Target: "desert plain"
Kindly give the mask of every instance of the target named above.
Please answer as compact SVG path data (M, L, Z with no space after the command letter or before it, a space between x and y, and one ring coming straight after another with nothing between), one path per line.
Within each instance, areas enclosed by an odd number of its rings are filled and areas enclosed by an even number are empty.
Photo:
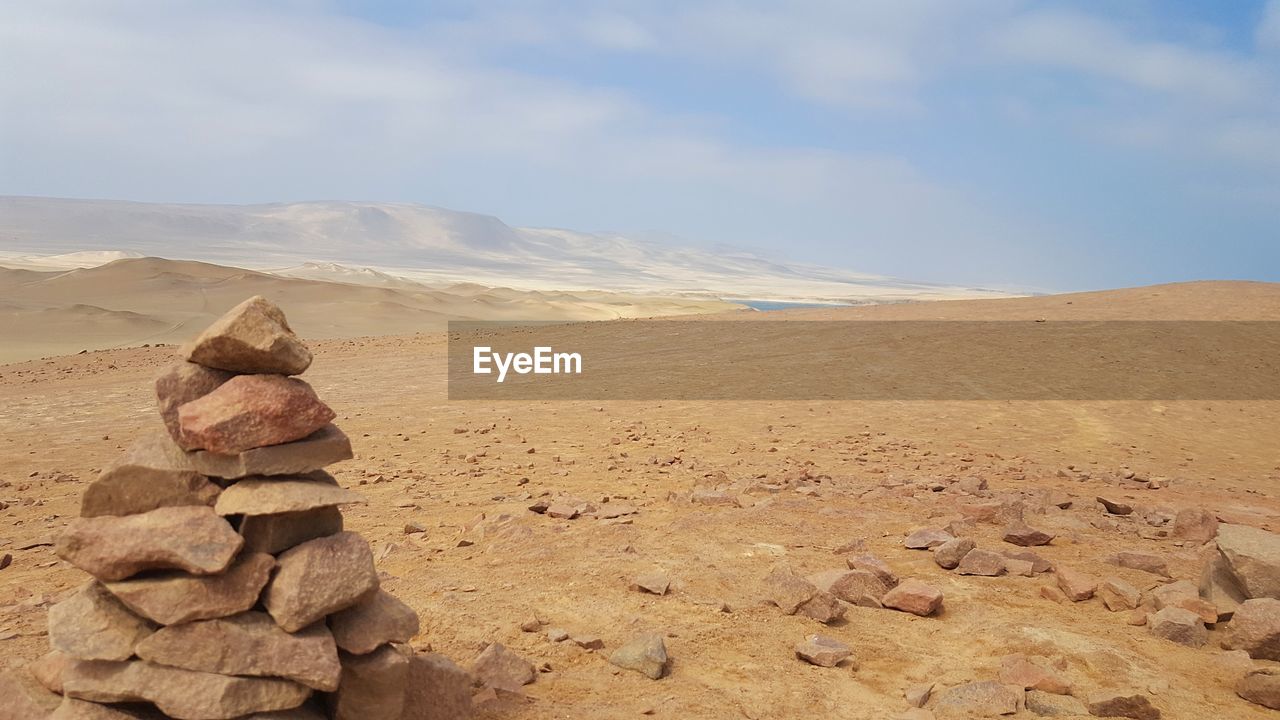
M1203 508L1223 522L1280 532L1280 401L642 401L448 402L444 330L348 337L306 333L316 359L306 378L337 413L357 456L330 469L340 482L365 494L370 503L348 510L348 527L370 538L385 588L419 611L423 630L415 642L467 665L485 645L497 641L538 667L537 679L518 693L480 693L475 713L482 718L895 718L910 709L907 690L932 685L935 696L964 683L999 679L1004 659L1020 653L1051 669L1080 698L1105 689L1141 694L1167 718L1269 718L1276 712L1238 698L1234 686L1248 668L1277 665L1223 650L1219 628L1198 648L1171 642L1094 599L1072 602L1041 595L1055 574L972 576L941 568L930 551L903 547L906 535L957 522L982 550L1017 552L988 510L1017 507L1027 523L1054 535L1051 544L1031 549L1054 566L1127 583L1145 592L1175 580L1197 581L1214 546L1170 537L1168 530L1179 510ZM0 651L10 665L23 665L45 653L47 607L83 583L84 575L56 558L50 543L72 517L85 484L154 421L153 378L174 356L182 327L137 346L41 357L0 366L0 553L13 559L0 573ZM1220 320L1280 320L1280 286L1261 283L1193 283L1097 293L754 313L730 310L715 319ZM766 577L782 564L804 575L845 568L849 555L876 555L901 578L925 582L944 593L943 608L931 616L851 605L829 625L770 604ZM662 635L671 659L666 677L655 680L608 663L609 651L649 631ZM813 633L835 638L853 651L835 668L798 660L794 648ZM1169 577L1110 563L1108 557L1127 550L1164 558ZM671 585L661 596L632 588L636 577L664 573ZM291 318L318 314L305 297L276 298ZM588 510L574 518L529 509L557 501ZM1097 498L1132 507L1127 515L1108 512ZM624 341L628 321L605 320ZM750 383L722 366L722 382ZM605 505L627 513L595 518ZM321 311L342 320L342 307Z

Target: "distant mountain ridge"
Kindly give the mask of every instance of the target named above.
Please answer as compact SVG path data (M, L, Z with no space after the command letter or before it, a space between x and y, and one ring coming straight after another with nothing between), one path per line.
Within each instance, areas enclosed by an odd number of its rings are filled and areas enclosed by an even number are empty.
M258 269L302 267L297 273L369 272L353 281L377 285L375 273L429 283L473 282L526 289L575 289L686 294L702 296L845 302L870 302L1007 296L1001 291L905 281L847 271L773 261L746 253L679 248L610 233L585 233L568 230L510 227L496 217L405 203L351 202L309 202L251 205L164 204L115 201L0 196L0 250L38 254L101 252L194 259Z

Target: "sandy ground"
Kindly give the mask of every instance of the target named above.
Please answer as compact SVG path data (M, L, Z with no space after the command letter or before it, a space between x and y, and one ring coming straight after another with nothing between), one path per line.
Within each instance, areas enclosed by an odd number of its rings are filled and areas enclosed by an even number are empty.
M943 525L970 496L924 490L931 479L980 477L996 497L1061 490L1075 499L1073 507L1027 518L1059 536L1040 553L1054 562L1149 589L1160 578L1103 562L1114 550L1134 549L1165 554L1176 578L1198 578L1204 549L1139 537L1146 516L1201 505L1233 520L1280 531L1280 403L1272 402L639 402L447 403L442 335L313 342L318 357L307 375L353 439L357 458L332 468L339 480L368 494L370 505L349 510L348 525L372 540L386 587L421 612L424 630L417 641L467 663L486 643L497 640L545 668L523 698L508 697L482 706L481 717L530 718L790 718L794 717L891 718L906 708L902 689L923 680L945 685L995 678L1000 657L1016 651L1060 660L1080 696L1104 686L1146 690L1168 718L1270 718L1274 713L1237 698L1231 688L1243 671L1218 650L1216 630L1207 647L1194 650L1154 637L1094 600L1064 607L1038 596L1048 577L961 577L937 567L928 552L903 549L902 536L921 525ZM30 661L45 650L45 609L86 576L56 559L47 544L76 512L82 487L155 418L149 380L172 358L172 347L106 351L0 366L0 555L13 553L13 565L0 572L0 651L12 664ZM1256 284L1208 284L1101 295L800 312L796 317L1004 317L1018 314L1079 317L1080 307L1114 317L1280 319L1280 287ZM904 577L917 577L944 589L946 611L929 619L887 610L850 608L845 622L829 628L762 603L762 579L779 560L808 572L845 566L834 548L859 538ZM565 493L588 499L623 498L640 508L627 524L586 519L558 520L526 510L532 499ZM670 675L656 682L606 663L607 652L644 630L662 632L673 661ZM817 668L795 659L792 647L817 631L851 645L859 667ZM742 492L742 508L691 504L694 487L747 486L754 479L812 489ZM535 612L551 626L603 638L603 654L519 630ZM632 576L654 568L670 572L674 590L661 598L628 589ZM1138 508L1130 518L1107 518L1093 500L1098 493L1123 498ZM996 525L978 525L979 548L1006 549ZM1124 470L1167 481L1160 490L1120 477ZM426 524L426 534L405 535L408 521Z

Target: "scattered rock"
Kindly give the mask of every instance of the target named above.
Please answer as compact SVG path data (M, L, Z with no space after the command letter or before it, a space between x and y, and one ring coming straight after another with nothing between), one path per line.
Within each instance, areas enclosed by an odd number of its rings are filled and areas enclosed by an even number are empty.
M1171 577L1166 559L1154 554L1128 551L1122 551L1108 558L1107 562L1126 568L1137 570L1168 578Z
M1033 551L1025 550L1021 551L1006 551L1002 553L1007 559L1019 560L1032 563L1032 568L1034 573L1041 573L1048 572L1053 570L1053 565L1047 560Z
M843 570L835 569L811 575L807 579L822 591L829 593L836 598L858 606L877 608L882 607L881 600L889 588L877 575L865 570Z
M1023 692L1021 688L992 681L969 682L937 693L932 709L935 715L943 720L979 717L992 717L1015 714L1022 704Z
M1280 661L1280 601L1272 598L1257 598L1244 601L1235 612L1227 628L1227 632L1222 644L1222 648L1244 650L1254 659Z
M1105 690L1092 693L1086 698L1085 703L1090 713L1096 716L1112 718L1130 718L1134 720L1159 720L1161 716L1160 710L1152 705L1147 697L1142 694L1110 690Z
M1048 545L1054 539L1054 535L1045 531L1032 527L1021 521L1015 521L1007 526L1004 530L1003 537L1004 541L1015 545L1027 547Z
M1170 538L1201 544L1207 543L1214 539L1217 534L1219 522L1214 514L1201 508L1187 508L1178 512L1174 520Z
M471 696L472 679L469 673L442 655L430 653L412 655L409 660L404 699L404 710L400 720L465 720L471 716L472 701Z
M334 614L329 618L329 626L338 647L347 652L355 654L368 654L387 642L406 643L419 633L420 627L418 614L410 607L386 591L377 590L371 596L355 605Z
M923 708L928 702L935 686L933 683L926 683L909 686L904 692L904 698L909 705L915 708Z
M7 720L43 720L59 705L61 699L38 684L27 674L14 670L0 671L0 716Z
M1177 607L1197 614L1203 622L1210 623L1218 622L1219 613L1215 606L1200 597L1196 586L1189 581L1182 580L1155 588L1151 593L1152 602L1157 610L1161 610L1167 607Z
M956 568L956 572L961 575L992 576L1003 575L1006 571L1006 561L1004 557L994 552L980 549L975 549L965 555L963 559Z
M1192 612L1178 607L1169 606L1148 616L1147 624L1152 634L1177 643L1191 647L1201 647L1208 641L1208 632L1199 616Z
M550 642L562 642L567 640L570 638L570 634L567 630L560 628L552 628L547 631L546 636Z
M609 657L609 662L616 666L641 673L654 680L661 678L667 672L668 656L662 637L656 634L648 634L637 637L615 650Z
M275 476L307 473L353 457L350 439L336 426L329 424L302 439L283 444L251 449L237 454L218 454L200 449L187 455L195 469L202 474L230 480L253 475Z
M1241 603L1248 599L1244 590L1231 572L1226 558L1219 552L1214 552L1202 570L1198 591L1199 595L1218 609L1220 622L1229 619Z
M163 625L169 625L233 615L247 610L255 605L275 566L275 559L270 555L259 553L248 553L240 556L222 575L196 576L178 572L162 573L123 581L104 583L107 589L133 612Z
M56 650L52 650L30 664L27 669L35 679L45 688L51 692L61 695L63 693L62 676L65 669L72 660L70 656Z
M913 532L904 539L904 547L911 549L932 549L954 539L954 536L944 530L936 528L923 528Z
M1237 695L1250 702L1272 709L1280 710L1280 670L1273 668L1263 668L1250 671L1240 680L1235 688Z
M1096 592L1107 609L1112 612L1117 612L1125 610L1133 610L1139 606L1141 599L1141 592L1135 587L1129 583L1117 578L1107 578Z
M666 594L670 585L670 578L666 573L659 571L653 571L636 576L631 585L631 589L642 592L645 592L661 596Z
M323 471L314 471L306 475L245 478L231 485L217 499L215 510L221 516L238 515L254 516L299 512L343 505L367 503L361 494L340 487L332 476Z
M810 581L800 576L791 568L780 564L765 578L766 596L786 614L800 614L825 623L834 621L844 616L845 608L833 595L820 589Z
M227 522L207 506L162 507L142 514L117 517L111 516L74 519L57 541L56 554L61 558L101 580L108 581L122 580L144 570L178 569L197 574L212 574L225 570L244 542Z
M239 530L244 539L244 551L276 554L311 540L336 534L344 530L343 514L336 506L326 506L302 511L262 515L258 514L248 515L241 520Z
M409 672L409 658L391 646L387 645L374 652L363 655L343 654L341 658L341 679L337 691L327 699L334 720L399 720L404 710L406 680Z
M267 610L280 626L290 632L294 632L328 615L356 604L377 588L379 583L371 550L367 542L356 533L344 532L306 542L282 553L277 561L278 569L263 594L263 602Z
M822 667L834 667L847 658L852 654L851 648L839 641L829 637L818 635L811 635L795 648L795 655L808 663Z
M569 637L573 642L580 647L589 650L598 650L603 649L604 645L603 639L595 635L583 634L576 634Z
M1004 684L1017 686L1026 690L1037 690L1062 695L1071 694L1071 684L1056 672L1032 661L1024 655L1018 654L1003 658L999 673L999 681Z
M1097 502L1103 505L1107 513L1114 515L1118 515L1122 516L1129 515L1133 512L1132 506L1121 502L1099 496L1095 498Z
M1069 601L1068 597L1062 590L1055 586L1050 586L1046 585L1040 587L1039 593L1042 598L1061 604L1064 604Z
M213 505L221 490L192 467L184 452L162 431L158 429L144 435L104 471L83 491L80 517L118 516L139 514L163 507L198 505Z
M1086 716L1090 713L1084 703L1077 699L1068 695L1060 695L1037 690L1031 690L1025 693L1025 705L1028 711L1042 717L1071 717Z
M1232 576L1248 598L1280 598L1280 535L1252 527L1224 523L1218 527L1217 545Z
M235 375L231 372L217 369L186 361L181 361L164 370L155 380L155 387L158 409L168 434L174 441L179 438L178 408L182 405L208 394Z
M292 331L282 311L276 306L261 296L255 296L238 305L220 318L182 350L186 359L203 366L244 373L276 373L294 375L304 372L312 361L311 353Z
M48 614L50 646L55 650L77 658L92 660L125 660L133 656L136 644L157 629L154 624L132 613L112 595L96 582L90 582L66 599L50 608Z
M922 616L932 615L943 607L943 592L927 584L917 580L909 579L899 584L887 592L880 601L886 607Z
M885 563L874 555L863 554L846 558L846 564L851 569L868 571L872 573L884 583L886 587L891 588L899 583L899 579L895 572Z
M961 538L957 537L937 546L934 551L933 558L937 564L945 569L955 569L966 555L976 547L976 543L973 539L965 537Z
M317 690L329 692L337 689L341 668L333 636L323 623L316 623L295 633L284 632L266 613L247 612L233 617L192 622L162 628L138 644L137 655L143 660L159 665L222 675L287 678Z
M201 449L220 454L233 454L260 447L276 445L305 438L328 424L336 414L318 398L311 386L301 380L280 375L240 375L231 379L212 392L179 408L180 437L179 444L187 450Z
M1093 596L1099 583L1096 577L1067 568L1059 567L1056 571L1058 586L1068 598L1074 602L1086 601Z
M532 683L537 675L533 664L509 650L499 643L491 643L474 659L471 670L472 674L478 681L491 688L513 692L519 692L522 686Z

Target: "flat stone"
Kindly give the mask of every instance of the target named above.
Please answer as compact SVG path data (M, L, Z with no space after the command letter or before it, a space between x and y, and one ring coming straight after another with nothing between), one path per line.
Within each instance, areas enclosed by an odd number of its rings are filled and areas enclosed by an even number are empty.
M1096 592L1107 609L1112 612L1117 612L1136 609L1139 605L1141 600L1141 592L1131 584L1118 578L1107 578Z
M158 409L168 434L174 441L179 437L178 408L185 403L195 400L211 392L235 375L231 372L212 368L186 361L179 361L164 370L155 380L155 387Z
M783 565L774 568L765 579L766 597L786 614L799 614L816 619L822 622L830 622L844 616L844 608L834 596L822 590L805 578L800 576L791 568Z
M1151 591L1151 599L1156 609L1161 610L1167 607L1177 607L1197 614L1203 622L1213 623L1218 621L1219 613L1216 607L1199 596L1197 586L1186 580L1181 580L1176 582L1157 587Z
M159 665L222 675L288 678L315 690L332 691L337 688L341 669L333 636L323 623L317 623L295 633L284 632L266 613L247 612L231 617L193 622L163 628L138 644L136 651L139 658Z
M999 680L1002 684L1018 686L1026 690L1035 690L1062 695L1071 694L1071 683L1053 670L1028 658L1024 655L1018 654L1003 658L999 672Z
M7 720L43 720L61 703L61 697L45 689L28 674L17 670L0 671L0 718Z
M344 532L309 541L282 553L277 560L278 569L263 594L263 602L267 610L280 626L289 632L295 632L328 615L355 605L376 589L379 584L371 550L367 542L356 533Z
M364 504L368 501L359 493L342 488L332 476L323 471L314 471L305 475L264 477L252 476L238 481L224 490L214 506L216 513L223 516L236 515L254 516L307 511L320 508L354 504Z
M1034 567L1034 563L1028 561L1013 559L1006 557L1004 561L1006 570L1008 575L1013 576L1033 577L1035 574Z
M1006 526L1003 533L1003 540L1012 544L1026 547L1047 545L1054 539L1055 535L1033 527L1021 521L1016 521Z
M1190 647L1201 647L1208 641L1208 632L1200 618L1194 612L1170 606L1149 615L1146 621L1150 631L1153 635Z
M180 444L186 450L202 449L221 454L234 454L255 448L277 445L304 438L328 424L336 414L319 399L311 386L301 380L280 375L240 375L231 379L212 392L179 408Z
M834 667L851 655L853 651L846 644L829 637L818 635L810 635L794 649L797 657L811 664L823 667Z
M1035 552L1027 550L1021 551L1004 551L1002 554L1007 558L1016 560L1020 560L1032 563L1034 573L1041 573L1053 571L1053 564Z
M469 673L444 656L432 652L410 656L403 711L400 720L466 720L471 717L472 710L471 677Z
M972 538L964 537L957 537L939 545L934 549L933 558L936 564L945 569L954 569L968 553L975 549L976 543Z
M1173 539L1202 544L1212 541L1216 537L1219 524L1215 514L1201 508L1187 508L1179 511L1174 518L1170 536Z
M904 691L904 698L911 707L918 708L922 708L928 703L935 685L934 683L924 683L910 686Z
M1123 551L1108 558L1108 562L1122 567L1141 571L1167 578L1171 576L1166 559L1155 554L1139 552Z
M983 502L963 503L958 504L956 508L963 517L974 522L995 522L1003 506L1002 502L996 501L987 501Z
M1098 586L1099 582L1096 577L1067 568L1059 567L1056 571L1058 585L1068 599L1077 602L1087 600L1093 596Z
M661 678L666 673L669 660L664 641L659 634L646 634L635 638L615 650L609 657L609 662L618 667L638 672L654 680Z
M271 555L260 553L243 554L221 575L196 576L179 572L167 572L121 581L105 583L105 587L126 606L135 613L163 625L170 625L233 615L247 610L255 605L275 566L275 560Z
M51 650L30 664L27 669L40 685L51 692L59 694L63 693L62 680L62 673L73 658L57 650Z
M181 351L186 360L208 367L243 373L275 373L294 375L304 372L312 362L312 354L293 332L280 308L262 296L254 296L233 308L217 320Z
M1255 669L1245 675L1238 683L1235 688L1237 695L1250 702L1272 709L1280 710L1280 671L1275 668Z
M1248 600L1241 604L1232 617L1227 627L1227 632L1222 642L1222 647L1229 650L1235 649L1244 650L1254 659L1280 661L1280 601L1272 598L1258 598Z
M810 575L807 579L821 591L825 591L838 599L858 606L875 608L882 607L881 600L889 588L880 577L871 572L863 570L844 570L836 569Z
M329 625L338 647L351 654L368 654L387 642L406 643L419 633L420 627L418 614L410 607L389 593L379 589L366 599L346 609L333 614L329 619Z
M630 587L634 590L659 595L665 595L670 587L670 578L666 573L659 571L654 571L641 574L635 577L632 582Z
M1038 690L1028 690L1025 695L1025 705L1028 711L1042 717L1076 717L1089 715L1089 711L1083 702L1071 696L1054 694Z
M69 664L63 678L66 696L96 702L152 702L166 715L177 720L229 720L256 713L296 708L310 696L310 689L285 679L233 677L166 667L140 661L104 661L76 660Z
M52 606L48 611L49 641L52 648L71 657L90 660L124 660L133 656L135 645L155 631L156 625L134 614L98 583L92 582L83 586L68 598Z
M935 694L935 700L932 709L936 716L943 720L955 718L992 717L1016 714L1021 704L1023 693L1021 688L992 681L972 682L949 688Z
M1043 599L1049 600L1059 604L1064 604L1070 601L1064 592L1056 586L1045 585L1040 587L1039 594Z
M408 657L389 644L371 653L362 655L342 654L342 671L340 684L336 693L329 697L329 706L334 720L398 720L403 712L410 661Z
M903 546L909 549L932 549L954 539L953 534L938 528L922 528L913 532L904 539Z
M122 580L144 570L177 569L196 574L213 574L225 570L244 542L230 525L208 506L163 507L141 514L118 517L110 516L74 519L56 542L56 554L61 558L101 580L108 581Z
M909 579L902 582L887 592L881 600L884 607L911 613L920 616L927 616L933 614L943 607L943 595L941 591L919 580Z
M1252 527L1224 523L1218 528L1217 543L1220 552L1226 560L1231 573L1248 598L1258 598L1267 597L1280 599L1280 535Z
M992 576L998 576L1006 573L1006 559L999 554L988 550L975 549L965 555L963 559L956 568L956 572L961 575Z
M562 642L568 640L570 637L570 633L566 630L562 628L552 628L547 631L546 636L550 642Z
M581 633L573 634L570 638L574 644L584 649L591 650L599 650L603 649L604 645L603 639L596 635Z
M85 490L82 496L80 516L87 517L128 515L143 513L162 507L198 505L213 505L220 492L220 488L194 469L184 453L163 430L155 429L142 435L123 455L104 470Z
M1086 707L1092 715L1111 718L1131 718L1135 720L1158 720L1162 717L1160 710L1152 705L1145 695L1123 691L1104 690L1092 693L1085 699Z
M537 675L532 663L508 649L500 643L491 643L473 660L471 674L484 685L493 689L519 692L522 686L532 683Z
M305 438L287 443L252 449L236 454L219 454L201 450L188 453L188 458L195 469L208 476L230 479L237 479L252 475L286 475L307 473L352 458L353 454L349 438L333 424L328 424Z
M276 554L310 540L336 534L343 531L344 522L341 510L333 505L304 511L262 515L249 515L242 518L239 529L244 539L244 551Z
M1232 573L1225 557L1219 552L1215 551L1206 563L1202 571L1198 588L1198 595L1215 606L1219 613L1219 621L1229 620L1241 603L1248 599L1243 589Z
M1134 511L1131 505L1115 500L1099 496L1095 498L1097 502L1103 505L1107 513L1122 516L1131 514Z
M899 583L899 579L895 572L885 563L874 555L862 554L845 558L847 566L851 569L868 571L875 575L884 583L886 587L891 588Z

